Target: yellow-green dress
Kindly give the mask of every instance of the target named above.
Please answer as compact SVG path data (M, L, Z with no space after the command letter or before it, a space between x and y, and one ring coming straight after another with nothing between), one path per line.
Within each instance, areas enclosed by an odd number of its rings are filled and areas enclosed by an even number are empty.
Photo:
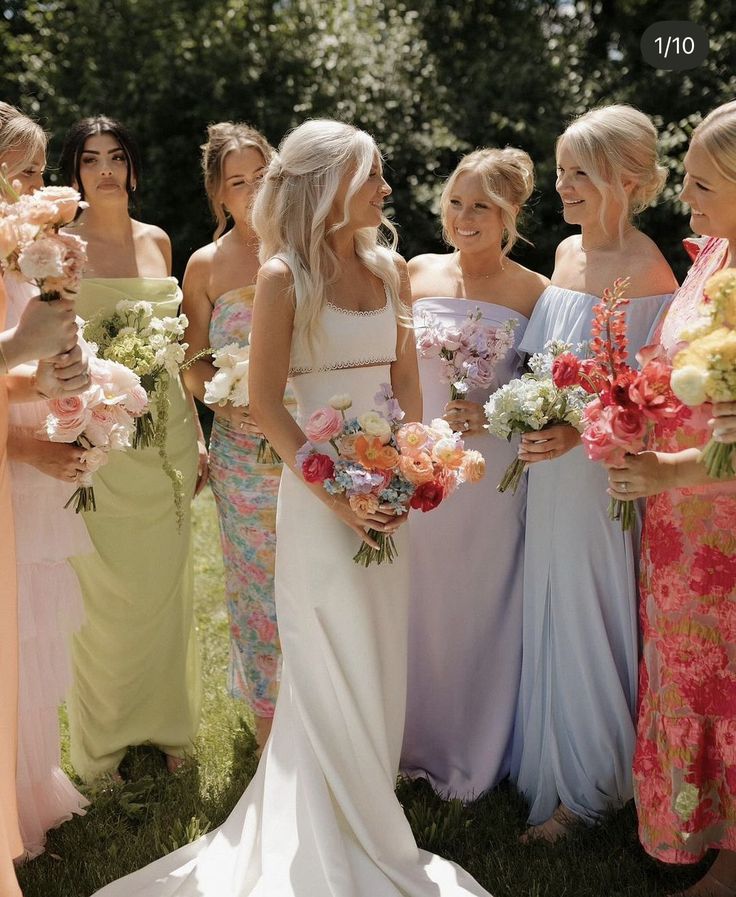
M84 594L86 623L73 640L74 685L68 702L72 764L82 779L91 780L116 769L129 746L150 742L172 756L181 756L191 749L199 722L201 690L193 617L193 578L190 531L190 498L194 492L197 470L196 430L192 407L179 380L171 383L167 449L172 464L182 472L184 481L184 521L178 532L171 482L164 472L156 447L111 452L109 462L94 475L97 510L83 515L96 553L72 560ZM181 294L175 278L84 278L77 299L77 313L87 321L97 313L110 314L122 298L152 302L158 317L177 315Z

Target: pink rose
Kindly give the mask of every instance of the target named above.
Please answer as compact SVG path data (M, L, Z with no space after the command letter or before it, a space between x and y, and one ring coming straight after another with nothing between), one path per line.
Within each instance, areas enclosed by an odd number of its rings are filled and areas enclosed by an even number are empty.
M46 432L50 441L68 443L73 443L84 431L91 417L91 413L83 395L65 397L48 402L50 413L46 422Z
M319 453L312 453L302 462L302 474L305 481L309 483L321 483L330 478L334 472L334 462L329 456Z
M611 435L614 442L632 452L640 451L643 447L643 441L647 431L647 424L646 419L636 407L630 407L610 406L607 417Z
M621 458L623 454L620 447L614 442L607 413L610 409L604 408L595 416L586 414L587 423L581 437L589 460L606 462L617 458Z
M336 410L330 407L325 407L317 410L311 415L306 424L305 429L305 433L308 439L312 442L318 443L327 442L337 436L342 430L343 423L341 414Z
M434 479L434 465L431 456L425 452L420 452L413 455L401 454L399 461L399 471L409 482L415 485L419 485L423 483L430 482Z
M57 209L57 213L53 223L60 226L71 222L75 217L80 201L80 195L74 188L59 186L47 186L36 191L34 195L55 205Z

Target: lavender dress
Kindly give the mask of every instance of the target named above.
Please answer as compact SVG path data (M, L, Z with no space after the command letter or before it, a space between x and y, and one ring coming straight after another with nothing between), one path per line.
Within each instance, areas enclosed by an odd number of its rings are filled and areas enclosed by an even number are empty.
M516 494L498 493L496 488L508 464L516 457L516 441L510 444L489 435L466 438L466 447L480 450L487 462L486 476L480 483L466 485L435 513L412 512L409 523L412 548L412 597L410 607L408 699L401 768L410 777L426 777L441 794L469 801L496 785L510 771L510 753L521 666L522 563L524 535L525 484L523 480ZM429 311L445 324L460 325L477 306L485 326L498 327L516 318L515 343L520 343L528 319L519 313L499 304L455 298L424 298L414 303L415 314ZM440 381L438 358L419 358L425 421L441 416L449 397L449 385ZM512 349L496 368L496 382L487 390L470 390L469 400L484 403L495 389L519 375L520 357Z

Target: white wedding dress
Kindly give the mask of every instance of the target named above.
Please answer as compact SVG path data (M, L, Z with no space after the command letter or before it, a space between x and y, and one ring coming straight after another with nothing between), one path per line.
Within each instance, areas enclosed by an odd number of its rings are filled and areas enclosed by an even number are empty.
M406 686L409 547L404 526L396 534L399 557L394 563L365 568L352 562L359 545L356 536L285 466L278 501L275 595L284 665L272 732L253 780L225 823L203 838L100 890L99 897L490 897L461 867L419 849L394 791L403 734ZM390 381L390 364L395 358L397 323L388 297L384 309L356 314L327 304L322 314L323 336L314 367L299 346L292 349L291 365L300 425L335 393L350 393L355 415L374 408L380 384Z

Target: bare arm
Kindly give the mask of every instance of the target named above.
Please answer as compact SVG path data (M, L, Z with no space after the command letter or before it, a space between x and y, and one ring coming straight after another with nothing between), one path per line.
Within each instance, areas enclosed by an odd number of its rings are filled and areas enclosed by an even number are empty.
M423 409L414 332L411 326L411 305L412 301L407 264L402 258L397 257L397 267L401 278L400 299L403 304L408 321L403 324L400 321L397 330L396 361L391 365L391 382L394 394L405 414L404 422L421 421Z
M671 453L647 451L634 455L627 456L622 465L614 467L609 466L609 492L615 499L628 500L654 495L667 490L686 488L736 480L736 476L717 480L709 476L704 465L700 461L701 453L699 449L691 448L679 452Z

